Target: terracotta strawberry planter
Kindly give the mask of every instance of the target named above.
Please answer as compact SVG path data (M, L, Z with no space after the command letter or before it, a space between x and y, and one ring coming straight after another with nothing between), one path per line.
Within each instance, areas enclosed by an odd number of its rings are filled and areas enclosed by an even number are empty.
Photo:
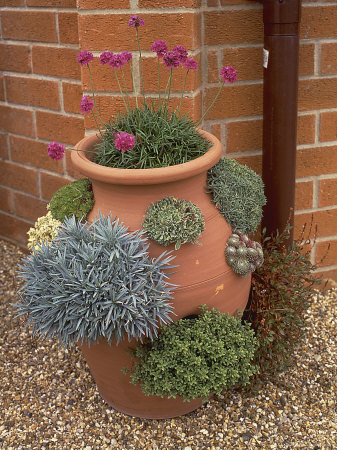
M165 250L174 250L175 259L172 263L178 266L169 281L179 286L174 292L173 306L176 314L174 320L197 313L200 305L205 304L231 314L238 310L244 310L248 300L251 281L251 277L242 278L234 274L226 263L224 253L227 239L231 233L231 228L212 202L205 189L206 184L207 170L218 162L222 153L222 145L216 137L206 132L200 131L206 138L213 143L213 147L204 155L184 164L162 168L148 169L123 169L103 167L91 162L86 155L91 155L79 150L91 150L99 138L95 135L89 136L80 141L76 147L79 151L71 153L72 161L75 168L91 180L96 204L89 215L89 221L93 220L99 211L105 215L117 216L132 231L141 228L145 211L151 203L160 200L164 197L171 196L191 201L198 206L204 216L205 228L199 240L202 245L184 244L176 251L173 246L163 247L151 241L149 251L152 257L158 256ZM121 372L121 368L130 366L130 356L124 351L135 343L125 341L116 346L101 342L95 345L81 347L102 397L113 407L122 412L139 417L156 418L168 418L188 413L201 405L201 401L184 402L180 399L170 399L144 395L139 387L131 384L129 377Z

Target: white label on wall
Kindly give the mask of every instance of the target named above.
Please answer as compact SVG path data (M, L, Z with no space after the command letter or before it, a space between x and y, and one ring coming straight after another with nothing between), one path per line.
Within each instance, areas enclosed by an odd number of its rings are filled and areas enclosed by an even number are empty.
M263 67L266 68L268 67L269 51L265 49L263 49Z

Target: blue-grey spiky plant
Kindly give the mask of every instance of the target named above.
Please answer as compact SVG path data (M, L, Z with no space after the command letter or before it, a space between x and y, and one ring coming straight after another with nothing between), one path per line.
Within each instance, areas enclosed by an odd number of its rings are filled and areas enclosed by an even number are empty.
M239 164L237 161L223 157L215 166L209 169L207 179L208 191L212 193L213 201L221 213L234 230L239 230L247 235L254 232L260 223L262 218L262 208L266 203L266 199L264 193L264 186L261 177L251 169L244 165Z
M159 326L170 322L173 308L169 301L172 297L170 291L176 287L168 282L168 269L173 269L170 263L174 257L168 252L164 252L157 258L151 260L147 251L149 245L142 231L131 232L118 220L100 215L92 224L78 222L74 216L65 220L56 239L48 243L43 243L26 258L20 268L19 274L25 281L21 291L21 303L15 305L19 310L19 315L28 314L28 322L34 326L33 333L48 337L58 336L60 345L69 346L77 342L95 343L100 338L106 338L110 344L114 337L118 344L125 336L142 340L143 335L153 340Z

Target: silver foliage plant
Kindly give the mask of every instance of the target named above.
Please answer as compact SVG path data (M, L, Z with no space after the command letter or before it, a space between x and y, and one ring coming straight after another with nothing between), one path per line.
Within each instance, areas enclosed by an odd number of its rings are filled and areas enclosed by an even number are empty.
M48 337L58 337L60 345L66 347L78 342L96 343L99 338L106 338L110 344L114 337L118 344L125 336L139 340L144 336L153 339L161 325L171 322L172 306L168 301L172 298L171 291L176 287L168 282L168 270L175 266L169 265L174 257L170 252L163 252L158 258L150 259L147 250L149 245L142 231L129 232L120 220L101 215L91 224L78 222L74 216L65 220L55 240L43 244L21 263L19 274L24 280L24 284L20 291L21 303L15 305L19 310L19 315L28 314L28 323L33 324L33 333Z

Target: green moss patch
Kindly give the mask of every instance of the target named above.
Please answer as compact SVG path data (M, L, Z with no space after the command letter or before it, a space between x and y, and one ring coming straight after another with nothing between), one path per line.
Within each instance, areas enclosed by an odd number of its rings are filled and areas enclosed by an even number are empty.
M54 195L50 203L50 210L53 217L61 222L65 221L65 218L74 215L77 220L85 219L93 207L94 203L94 197L90 180L86 178L83 178L76 180L58 190Z

